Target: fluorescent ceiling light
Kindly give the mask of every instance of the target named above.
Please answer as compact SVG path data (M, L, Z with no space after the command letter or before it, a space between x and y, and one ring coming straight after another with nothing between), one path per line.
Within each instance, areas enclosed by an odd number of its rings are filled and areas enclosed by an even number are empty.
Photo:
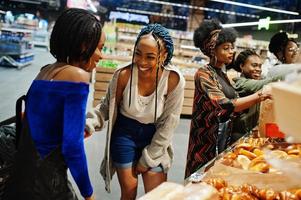
M95 13L97 12L97 10L95 6L91 1L92 0L87 0L88 5L89 5L91 10Z
M34 4L40 4L42 3L37 1L31 0L10 0L12 1L25 3Z
M237 27L254 26L259 25L259 21L257 22L252 22L238 23L226 24L222 24L222 27L226 28L233 27ZM291 19L289 20L275 20L269 21L269 24L275 24L292 23L297 23L301 22L301 19Z
M260 6L258 6L250 4L236 2L232 1L224 0L209 0L212 1L222 3L234 5L245 7L257 9L262 10L273 12L288 14L293 15L299 15L299 13L297 12L290 11L278 9L271 8Z
M154 4L169 5L178 7L182 7L192 9L208 11L220 13L234 15L247 17L254 18L258 18L261 16L256 15L243 13L239 13L232 11L216 9L204 7L200 7L196 6L182 4L176 3L167 2L163 1L151 0L137 0L143 2L156 3Z
M176 15L168 14L153 12L140 10L132 9L123 8L117 7L117 10L122 11L136 13L142 14L155 15L159 16L168 17L174 18L183 19L187 20L189 18L185 16Z

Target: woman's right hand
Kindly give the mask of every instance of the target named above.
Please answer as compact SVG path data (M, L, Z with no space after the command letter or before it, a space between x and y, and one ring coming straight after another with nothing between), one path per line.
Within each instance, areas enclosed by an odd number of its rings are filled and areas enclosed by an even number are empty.
M272 99L271 88L272 87L265 87L262 91L258 91L257 94L259 98L259 102L264 101L267 99Z
M93 194L89 197L86 197L85 200L95 200L95 198Z

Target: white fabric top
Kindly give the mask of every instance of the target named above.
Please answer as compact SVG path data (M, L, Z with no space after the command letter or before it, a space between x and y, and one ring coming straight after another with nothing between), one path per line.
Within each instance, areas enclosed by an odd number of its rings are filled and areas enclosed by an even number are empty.
M155 91L149 96L141 96L138 91L138 70L136 66L133 67L132 88L131 104L129 108L130 82L130 78L123 93L123 99L121 103L120 112L125 116L136 120L142 123L146 124L150 123L154 123L155 111L155 102L156 98ZM163 111L165 99L167 94L168 84L169 71L164 69L161 77L158 81L157 92L157 113L156 118L159 118Z

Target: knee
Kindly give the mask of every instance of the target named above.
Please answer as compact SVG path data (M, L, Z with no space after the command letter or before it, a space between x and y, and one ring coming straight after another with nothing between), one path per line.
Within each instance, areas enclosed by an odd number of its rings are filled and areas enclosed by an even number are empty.
M129 190L122 190L121 195L121 200L135 200L136 198L137 192L137 188Z

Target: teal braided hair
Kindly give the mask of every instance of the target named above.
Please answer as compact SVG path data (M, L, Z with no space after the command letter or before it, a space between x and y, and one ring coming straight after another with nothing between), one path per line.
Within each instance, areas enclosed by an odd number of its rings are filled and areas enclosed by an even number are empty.
M150 24L145 27L141 29L140 33L138 34L138 38L135 44L135 48L139 41L141 37L141 36L146 35L150 33L153 35L155 40L160 39L162 40L164 44L168 54L166 60L165 60L163 65L167 65L171 60L173 56L174 48L173 40L168 31L166 28L159 24Z

